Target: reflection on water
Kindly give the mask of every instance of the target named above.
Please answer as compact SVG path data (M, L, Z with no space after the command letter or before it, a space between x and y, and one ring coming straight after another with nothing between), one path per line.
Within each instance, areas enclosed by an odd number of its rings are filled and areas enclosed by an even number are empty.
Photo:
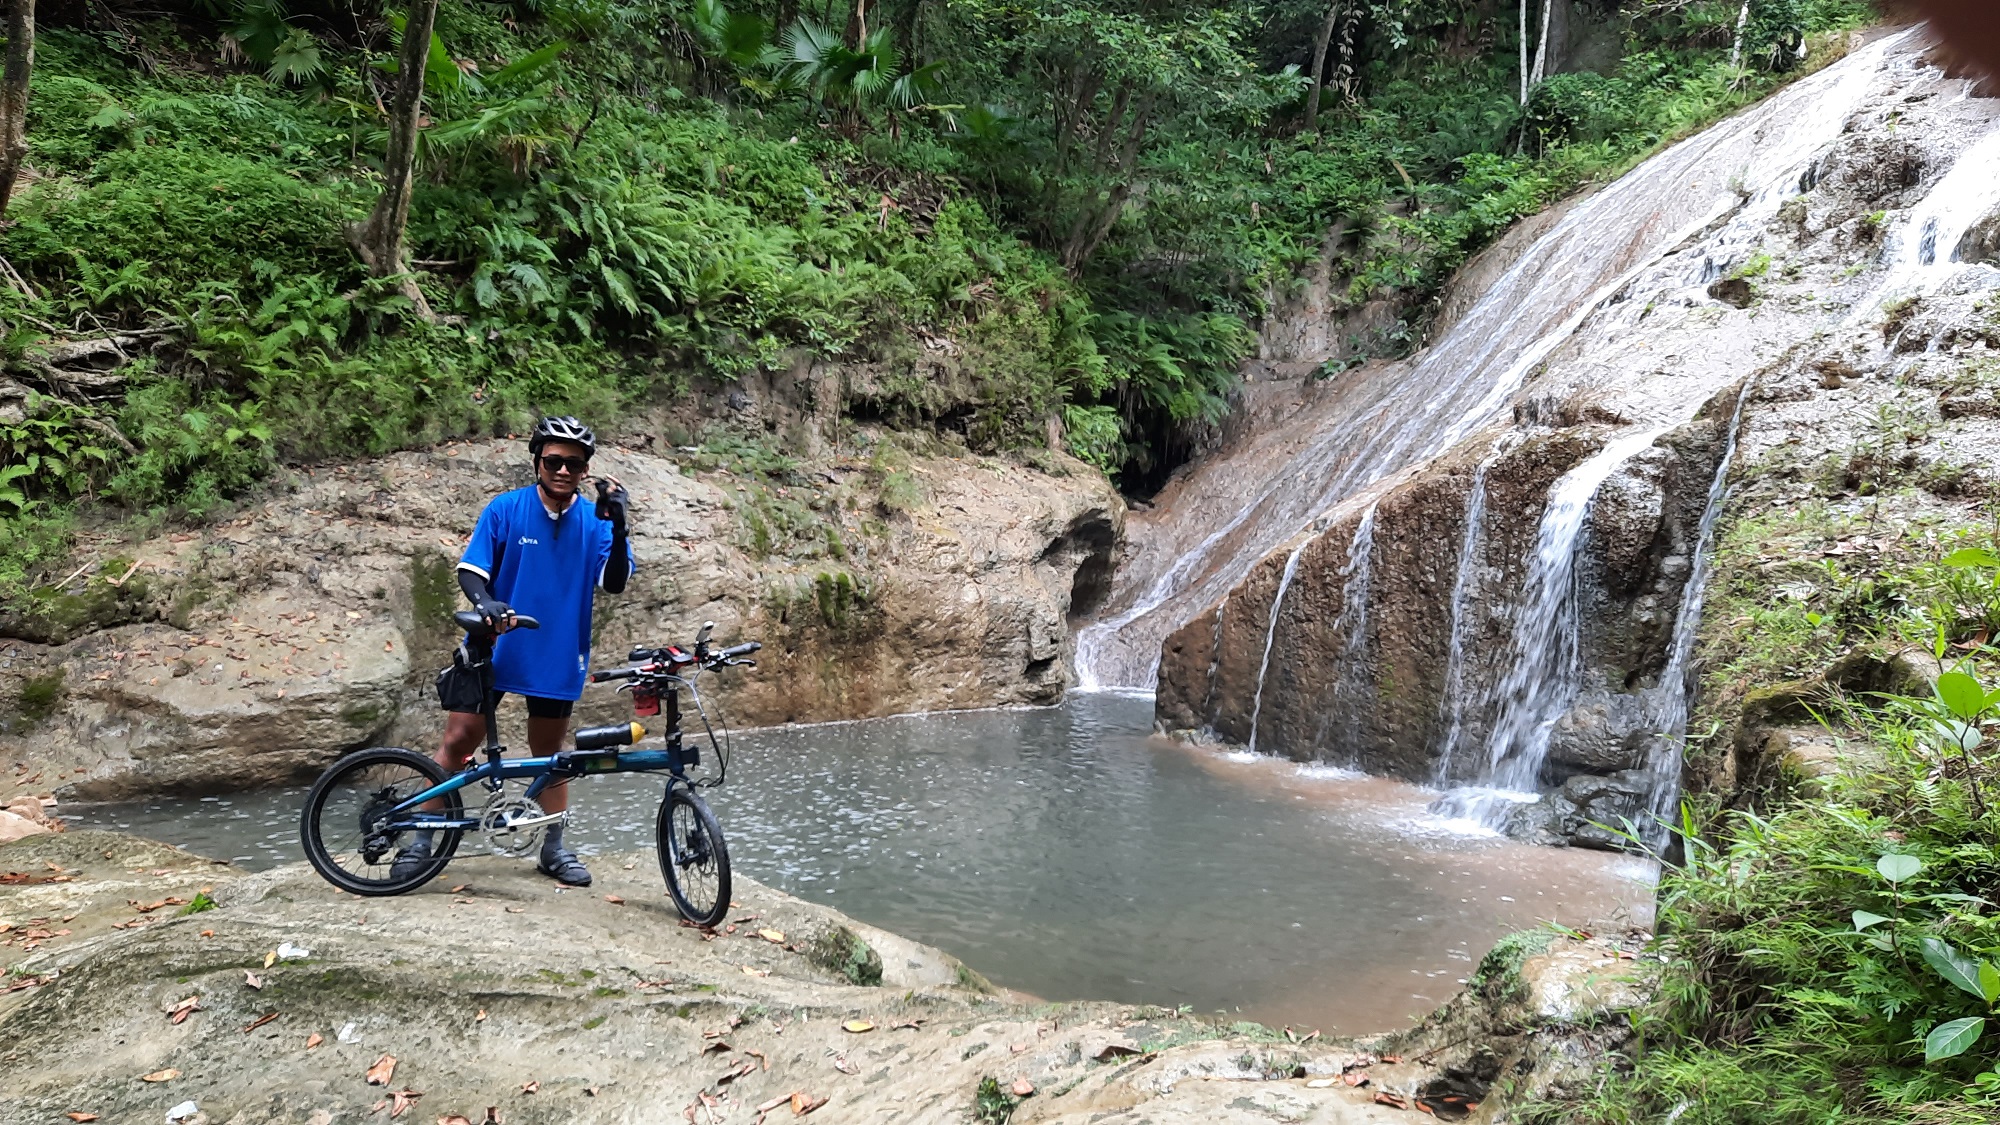
M1543 922L1649 925L1652 868L1635 860L1452 833L1423 813L1428 793L1402 784L1268 759L1244 761L1150 737L1151 702L1130 697L1086 694L1057 709L922 716L740 735L728 785L711 795L738 869L759 880L956 954L1000 984L1051 999L1095 998L1237 1012L1262 1022L1353 1033L1394 1028L1445 1000L1499 935ZM297 859L296 816L302 790L67 809L91 826L118 827L258 868ZM577 784L571 840L587 853L650 847L660 783L632 776L591 777Z

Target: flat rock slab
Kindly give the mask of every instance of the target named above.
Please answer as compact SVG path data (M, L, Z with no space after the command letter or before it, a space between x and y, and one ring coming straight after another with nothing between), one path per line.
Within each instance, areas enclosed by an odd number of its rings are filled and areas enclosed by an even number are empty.
M103 1122L158 1122L190 1100L203 1121L239 1123L389 1120L403 1093L404 1121L494 1117L503 1122L719 1121L793 1120L791 1094L820 1121L966 1122L984 1079L993 1078L1020 1122L1365 1121L1416 1120L1374 1101L1373 1091L1420 1084L1424 1068L1377 1066L1367 1088L1323 1081L1375 1061L1355 1042L1291 1043L1262 1029L1227 1028L1167 1012L1097 1004L1029 1005L1001 995L952 957L740 878L729 925L710 934L680 924L650 854L596 858L597 886L564 890L523 863L477 856L458 859L437 881L406 897L366 899L335 891L302 865L256 874L111 832L76 831L0 845L0 989L1 1125L60 1122L70 1113L97 1114ZM846 926L883 957L883 985L855 986L811 956L818 940ZM385 1084L366 1080L387 1055L396 1061ZM183 914L204 893L216 907Z

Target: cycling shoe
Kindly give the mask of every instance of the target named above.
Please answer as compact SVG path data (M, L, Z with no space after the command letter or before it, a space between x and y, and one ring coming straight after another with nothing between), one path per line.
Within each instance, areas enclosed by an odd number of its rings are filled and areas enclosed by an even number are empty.
M431 841L422 837L418 837L398 852L391 868L391 879L398 881L412 879L421 874L434 858Z
M552 852L543 852L536 871L569 886L586 887L592 883L592 875L575 854L567 849L559 849Z

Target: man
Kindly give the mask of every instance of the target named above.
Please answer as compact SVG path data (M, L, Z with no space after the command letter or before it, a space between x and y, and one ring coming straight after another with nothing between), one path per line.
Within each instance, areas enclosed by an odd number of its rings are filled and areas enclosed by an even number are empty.
M607 476L604 503L609 519L600 518L594 505L578 501L595 448L594 433L574 417L543 417L528 440L538 483L501 494L484 508L456 572L464 594L499 634L492 654L494 701L510 692L523 696L527 707L529 747L535 757L559 751L587 674L595 585L615 594L623 591L634 565L626 534L627 493L616 477ZM462 769L484 740L485 728L481 714L450 711L436 760L450 771ZM589 886L592 874L563 843L563 824L558 822L546 830L537 870L570 886ZM397 878L430 860L432 841L424 832L397 856ZM568 806L566 781L545 788L538 800L546 812L564 812ZM516 612L538 619L538 630L514 630Z

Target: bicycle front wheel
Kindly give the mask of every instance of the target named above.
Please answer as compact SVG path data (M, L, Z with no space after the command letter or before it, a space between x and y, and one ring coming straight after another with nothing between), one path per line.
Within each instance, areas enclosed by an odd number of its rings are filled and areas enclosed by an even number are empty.
M675 784L664 795L658 818L658 846L660 865L671 897L684 919L706 928L721 923L730 907L731 883L729 859L719 823L707 805L692 792Z
M418 837L412 829L389 829L389 810L448 778L445 769L429 757L401 748L370 748L346 755L325 771L310 790L301 817L301 840L308 862L327 881L347 892L370 896L394 895L413 890L441 873L454 854L462 833L457 829L433 832L430 860L395 871L398 854ZM462 814L462 795L455 790L438 799L437 815L456 818Z

